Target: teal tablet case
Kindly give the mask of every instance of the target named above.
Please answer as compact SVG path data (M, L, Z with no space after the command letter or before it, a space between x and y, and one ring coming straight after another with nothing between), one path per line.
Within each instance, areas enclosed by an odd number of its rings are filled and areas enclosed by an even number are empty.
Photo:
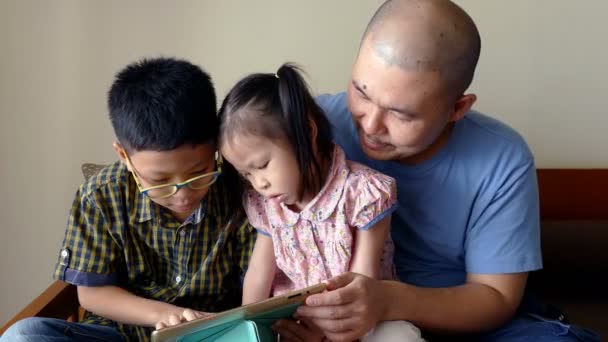
M260 314L238 319L190 333L177 339L178 342L226 342L230 341L257 342L273 342L277 341L277 335L272 331L271 326L280 319L287 318L291 318L297 308L300 304L296 303L294 304Z

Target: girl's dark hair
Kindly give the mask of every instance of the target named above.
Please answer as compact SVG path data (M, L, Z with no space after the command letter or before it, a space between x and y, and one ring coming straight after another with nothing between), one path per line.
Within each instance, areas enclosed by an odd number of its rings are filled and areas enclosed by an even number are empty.
M291 63L286 63L279 68L276 74L264 73L251 74L240 81L232 88L224 100L219 112L220 126L220 145L228 143L237 136L243 134L252 134L273 139L286 139L296 155L300 171L302 188L319 191L322 186L324 176L321 169L321 160L331 160L333 148L331 126L322 109L318 106L310 92L308 86L301 75L301 69ZM227 162L227 172L237 172Z

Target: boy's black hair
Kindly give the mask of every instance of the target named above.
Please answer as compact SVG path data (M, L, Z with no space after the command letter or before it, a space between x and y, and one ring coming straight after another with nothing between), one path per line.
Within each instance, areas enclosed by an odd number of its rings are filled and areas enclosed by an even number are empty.
M198 145L216 141L219 125L216 114L216 95L210 76L200 68L184 60L160 57L162 58L145 59L129 65L118 73L108 95L109 117L118 140L127 151L140 151L144 150L163 151L171 150L184 145Z
M220 124L220 144L228 143L236 136L242 134L253 134L274 139L286 139L296 155L300 171L302 188L316 191L320 191L324 176L321 170L321 160L331 160L333 147L331 126L323 111L316 103L299 71L298 67L289 63L281 65L276 74L268 74L258 73L249 75L237 83L230 91L224 100L219 112ZM228 172L236 172L231 166L227 165ZM315 128L316 134L313 130L313 124Z
M219 121L217 116L216 95L210 76L199 67L187 61L173 58L161 58L145 59L129 65L118 73L108 95L108 103L111 121L118 140L125 149L130 152L145 151L168 151L186 145L197 145L211 143L216 143L219 130ZM222 175L228 196L228 215L238 220L243 214L239 187L238 176L229 172Z

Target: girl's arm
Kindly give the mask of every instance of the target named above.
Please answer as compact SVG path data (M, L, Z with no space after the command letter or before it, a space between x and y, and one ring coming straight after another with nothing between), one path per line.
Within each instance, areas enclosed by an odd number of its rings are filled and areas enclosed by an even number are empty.
M355 245L353 253L353 257L350 268L350 271L364 275L376 279L380 278L381 260L384 249L384 245L388 237L391 219L391 215L388 215L373 226L366 230L357 229L355 239Z
M256 302L261 300L266 299L270 296L270 291L277 267L274 252L272 238L268 236L258 233L247 271L245 275L243 289L243 297L242 304L244 305Z

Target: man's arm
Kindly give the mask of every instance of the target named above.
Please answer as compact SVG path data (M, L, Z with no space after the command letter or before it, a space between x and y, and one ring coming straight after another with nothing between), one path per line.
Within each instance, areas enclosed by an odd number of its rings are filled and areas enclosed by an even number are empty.
M328 292L311 296L307 300L306 305L299 308L297 314L308 318L324 331L327 337L336 341L350 341L362 336L381 320L402 320L409 321L422 328L438 332L474 332L492 329L508 320L516 310L521 299L527 278L527 273L504 275L470 275L466 283L460 286L448 288L423 288L393 281L379 281L354 273L346 273L328 280Z
M386 282L380 285L387 294L384 305L387 309L381 320L403 320L410 321L420 327L438 332L475 332L489 330L496 328L511 318L519 305L524 291L528 273L518 273L516 274L490 275L468 274L466 283L460 286L447 288L422 288L396 282ZM389 300L395 303L389 304Z

